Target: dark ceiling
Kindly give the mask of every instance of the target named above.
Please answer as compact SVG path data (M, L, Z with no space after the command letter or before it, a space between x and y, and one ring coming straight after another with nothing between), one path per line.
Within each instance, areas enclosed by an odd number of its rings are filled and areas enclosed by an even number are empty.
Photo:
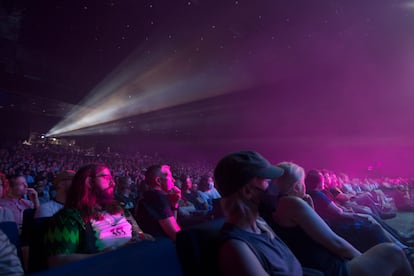
M166 139L175 139L209 151L217 147L220 141L229 149L252 147L283 153L283 157L321 165L338 164L345 167L365 166L370 163L410 162L414 129L412 125L414 37L414 1L364 0L262 0L155 0L151 1L129 0L46 0L42 1L2 0L0 7L0 115L9 132L46 131L75 107L81 105L85 96L96 91L100 84L111 84L112 76L124 68L133 68L136 75L131 78L135 90L144 91L160 87L167 104L161 105L151 93L147 93L148 107L156 102L161 108L134 114L125 119L132 135L150 138L155 134ZM133 98L142 93L134 91L127 95Z

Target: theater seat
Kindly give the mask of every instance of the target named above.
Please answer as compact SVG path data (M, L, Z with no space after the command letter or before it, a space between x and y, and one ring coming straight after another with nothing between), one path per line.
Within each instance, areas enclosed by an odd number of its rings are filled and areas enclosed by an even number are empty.
M19 251L20 247L20 242L18 226L17 226L16 222L12 221L6 221L4 222L0 222L0 229L6 234L9 239L11 243L15 245L18 251Z
M223 218L198 225L179 232L176 239L177 254L182 265L182 269L185 276L204 275L218 275L218 238L220 230L226 219Z
M23 213L22 230L20 238L21 240L21 245L24 246L28 246L29 244L30 238L32 231L33 222L36 209L31 208L23 210Z
M45 234L48 228L49 222L51 219L51 217L43 217L39 218L34 218L32 222L31 229L28 242L29 249L28 272L35 272L43 270L48 268L47 261L47 257L45 248L44 241Z
M135 243L116 250L112 251L83 260L75 262L65 265L40 272L31 274L32 275L51 275L67 276L71 275L82 276L82 275L89 276L118 275L116 276L127 275L154 276L164 275L173 276L179 276L183 275L174 244L171 239L166 238L162 238L155 241L144 241Z
M185 276L196 276L219 275L218 256L219 245L218 241L220 230L227 218L221 218L216 220L195 226L179 232L177 235L176 243L177 253L182 266L182 269ZM323 272L314 269L303 267L303 276L324 276Z

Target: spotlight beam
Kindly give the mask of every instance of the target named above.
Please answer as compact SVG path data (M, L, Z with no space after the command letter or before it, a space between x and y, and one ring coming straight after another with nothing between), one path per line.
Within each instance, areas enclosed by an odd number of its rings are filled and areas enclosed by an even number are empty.
M83 108L74 109L66 118L51 129L46 136L50 136L73 135L73 132L77 130L87 128L93 125L98 125L118 120L124 118L134 116L200 100L231 92L238 89L244 88L248 85L249 77L242 80L234 78L233 81L229 81L229 77L225 76L224 72L217 72L208 74L201 72L187 72L179 71L174 74L171 72L172 68L178 68L180 64L175 61L170 60L152 68L145 73L141 73L132 74L128 67L117 75L113 75L112 79L103 81L109 85L100 85L101 88L92 95L81 104Z

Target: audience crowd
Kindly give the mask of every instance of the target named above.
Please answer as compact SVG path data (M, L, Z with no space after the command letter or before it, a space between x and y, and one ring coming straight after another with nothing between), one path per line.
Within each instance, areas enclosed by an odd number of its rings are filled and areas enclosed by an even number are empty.
M305 170L296 164L285 162L273 167L262 157L253 152L243 152L225 157L217 165L202 161L187 163L164 158L157 154L132 153L128 154L110 153L91 154L90 151L55 145L19 145L0 149L0 222L15 222L21 239L21 244L1 243L11 254L0 254L0 274L20 275L83 259L122 247L132 242L169 238L175 241L178 232L225 215L228 219L222 230L222 246L218 256L223 276L237 270L242 275L256 275L257 271L270 275L301 275L311 268L329 275L371 275L366 269L382 264L383 275L412 275L412 269L407 264L413 261L414 237L396 230L387 223L397 212L414 211L414 180L407 178L351 178L346 174L323 169ZM32 227L42 225L41 235L31 235ZM266 190L268 205L264 205L263 194ZM259 170L261 166L270 166L273 170ZM7 239L0 227L1 240ZM5 269L7 262L12 262L13 266ZM390 255L388 266L383 259ZM254 165L245 163L247 157ZM36 239L38 246L31 239ZM254 233L262 233L260 237Z

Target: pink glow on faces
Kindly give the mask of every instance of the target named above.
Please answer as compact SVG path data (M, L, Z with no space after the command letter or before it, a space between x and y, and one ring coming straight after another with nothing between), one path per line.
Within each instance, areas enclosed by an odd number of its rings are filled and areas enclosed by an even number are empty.
M173 176L171 171L170 166L166 165L162 165L161 168L161 172L165 174L165 178L161 178L161 188L166 192L170 191L174 186L175 180Z
M115 183L109 169L108 168L104 168L101 172L96 175L96 183L97 187L98 187L107 194L107 195L112 196L114 192Z
M0 179L0 199L3 198L4 184L1 178Z
M9 190L10 194L14 197L19 198L28 192L27 191L28 186L26 182L26 180L23 176L19 176L13 181L11 181Z
M187 187L190 191L191 190L193 185L192 186L192 181L190 177L187 177L186 180Z

